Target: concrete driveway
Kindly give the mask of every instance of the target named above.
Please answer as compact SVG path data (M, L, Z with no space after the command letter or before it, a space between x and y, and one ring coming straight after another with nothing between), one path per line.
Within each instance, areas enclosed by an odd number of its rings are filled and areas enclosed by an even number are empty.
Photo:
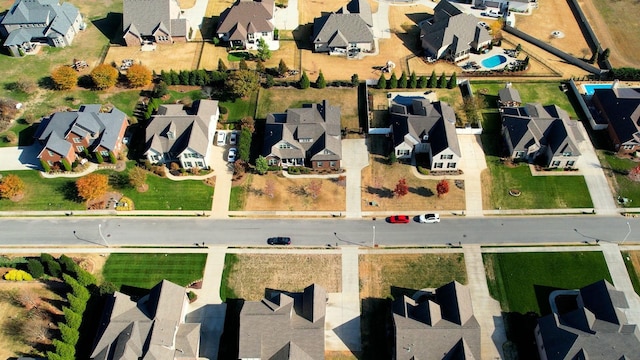
M362 203L361 196L361 182L362 178L361 173L363 168L369 165L369 153L364 139L346 139L342 141L342 166L346 171L346 218L361 218L361 207Z
M29 146L10 147L0 148L0 171L19 170L29 170L40 169L40 163L37 156L41 150L41 146L36 144Z
M195 5L191 8L183 10L183 17L187 18L190 24L195 28L200 29L204 18L208 2L208 0L196 0Z
M274 15L274 24L277 29L286 30L294 30L298 27L299 23L298 0L289 0L286 8L282 8L276 7Z

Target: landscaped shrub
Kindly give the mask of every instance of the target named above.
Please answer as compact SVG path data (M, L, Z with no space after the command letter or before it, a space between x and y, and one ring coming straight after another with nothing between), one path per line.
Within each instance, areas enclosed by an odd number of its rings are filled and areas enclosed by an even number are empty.
M113 294L117 289L116 285L114 283L107 281L106 281L99 285L99 293L101 296Z
M41 159L40 161L41 167L42 167L44 172L48 172L47 173L51 171L51 168L47 161Z
M243 161L248 163L249 161L252 138L252 135L250 130L246 128L243 128L240 135L240 139L238 149L238 158Z
M104 161L104 159L100 152L98 151L99 152L95 152L96 159L99 164L102 164Z
M78 314L78 313L65 306L64 308L63 306L63 310L65 321L65 322L68 326L72 328L79 329L80 326L82 322L82 316Z
M60 340L56 339L52 342L55 347L56 351L56 353L63 359L75 359L75 347Z
M77 264L69 257L68 256L63 254L59 257L58 261L60 264L64 273L73 276L75 276L76 272Z
M76 274L76 278L79 284L83 286L95 285L97 281L96 280L96 279L92 274L81 268L76 269L78 270Z
M190 302L193 302L197 300L197 294L194 293L196 292L190 291L187 294L187 296Z
M42 263L37 259L31 259L28 261L27 268L29 273L35 278L41 278L44 274L44 267Z
M425 167L418 166L417 169L420 174L425 175L429 175L430 171L428 168L423 168Z
M55 260L51 260L44 263L46 267L47 274L53 277L58 278L60 277L62 272L60 264Z
M86 309L87 300L81 299L78 297L74 295L69 293L68 295L67 293L67 298L71 310L79 314L83 314Z
M77 328L73 328L65 324L66 323L59 322L58 325L59 331L60 329L61 337L62 341L70 345L75 347L79 339L79 332Z
M22 270L13 269L9 271L4 275L4 279L10 281L32 281L33 277L28 273Z
M72 170L71 165L66 159L62 159L61 162L65 171L70 171Z
M227 108L223 106L219 106L219 111L221 115L224 115L228 113L228 108Z
M393 72L387 84L387 88L390 89L396 89L398 86L398 81L396 76Z
M379 89L386 89L387 85L387 83L386 78L384 74L381 74L378 80L377 87Z
M116 164L117 160L117 159L114 153L110 151L109 154L110 161L112 164Z

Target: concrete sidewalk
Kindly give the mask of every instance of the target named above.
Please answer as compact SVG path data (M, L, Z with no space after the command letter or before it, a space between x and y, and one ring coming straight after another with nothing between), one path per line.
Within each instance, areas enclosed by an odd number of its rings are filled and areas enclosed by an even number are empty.
M614 285L617 290L624 292L629 308L623 309L629 323L634 324L640 324L640 298L635 292L618 245L614 243L600 242L600 246L608 267Z

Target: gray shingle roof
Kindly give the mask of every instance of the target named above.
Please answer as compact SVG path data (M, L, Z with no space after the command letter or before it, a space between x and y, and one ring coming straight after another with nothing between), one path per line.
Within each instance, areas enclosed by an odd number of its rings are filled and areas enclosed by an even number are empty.
M161 154L168 153L179 154L188 149L195 151L204 156L212 140L208 138L210 124L209 119L217 110L218 102L214 100L200 100L195 102L189 112L185 111L182 105L171 104L160 106L156 115L152 117L145 130L145 139L146 147L145 154L151 151Z
M367 0L351 0L350 2L336 12L336 13L341 14L346 14L350 13L359 15L364 21L368 26L372 27L373 25L372 15L372 11L370 6Z
M373 42L373 34L371 29L363 19L357 14L339 14L333 13L314 20L314 28L313 43L329 43L329 46L336 47L343 47L351 43L368 43Z
M272 22L273 14L274 0L268 0L254 1L248 0L238 0L230 7L225 10L221 13L216 33L220 34L227 33L235 33L239 38L233 40L246 40L246 35L250 24L254 32L269 32L273 30L274 26Z
M451 359L457 358L480 359L481 350L480 333L480 326L473 313L470 293L467 287L454 281L435 290L435 294L416 300L405 296L394 301L392 311L395 334L395 359L438 359L442 358Z
M18 45L30 40L35 37L57 37L62 35L66 35L79 15L79 11L76 7L69 3L65 3L59 4L57 0L17 0L1 21L0 25L39 24L47 24L47 26L41 27L26 27L12 31L7 37L4 44L5 46Z
M340 124L340 107L332 106L325 100L319 104L306 104L301 108L290 108L283 114L268 114L266 122L264 143L262 152L263 156L275 156L281 159L304 158L324 161L341 160L342 154ZM290 144L293 148L285 149L279 148L279 144L282 140ZM306 141L300 139L311 139Z
M129 31L139 36L148 36L152 35L160 28L167 32L170 36L185 36L188 34L189 24L186 18L181 18L181 11L176 0L124 0L123 5L123 32Z
M151 289L150 293L135 303L129 296L116 292L108 302L103 315L103 320L91 358L103 360L120 359L160 359L172 360L176 358L194 358L199 347L200 324L184 324L181 318L186 297L186 288L164 280Z
M514 88L510 87L507 87L500 89L498 93L499 99L499 100L504 103L509 102L514 102L521 103L522 101L519 92Z
M272 297L259 302L253 301L245 302L240 313L239 358L286 359L324 359L324 328L326 308L326 289L314 284L304 289L304 293L288 293L278 292Z
M575 308L564 309L562 313L558 311L538 319L540 334L544 347L544 351L548 360L581 359L599 360L612 359L636 359L640 353L640 332L635 324L628 324L623 309L628 307L624 293L618 291L609 283L605 279L579 289L573 294L563 295L567 297L574 296ZM558 309L552 304L552 309Z
M426 134L431 147L432 154L437 154L448 148L460 157L461 153L455 127L456 118L453 109L446 103L440 101L431 103L427 99L421 98L412 100L411 106L396 104L392 105L391 116L393 146L396 147L405 141L410 146L417 145L405 135L410 135L414 140L421 141Z
M608 120L610 126L622 143L633 140L638 141L640 129L640 88L616 88L614 89L595 89L593 97L593 102L597 104L599 109Z

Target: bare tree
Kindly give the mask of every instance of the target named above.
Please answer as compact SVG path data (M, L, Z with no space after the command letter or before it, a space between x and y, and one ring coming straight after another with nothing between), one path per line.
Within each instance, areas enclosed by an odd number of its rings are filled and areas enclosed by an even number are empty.
M23 334L33 343L38 343L49 338L50 332L48 325L48 319L38 318L31 318L26 321L23 325L22 330Z
M311 180L310 182L305 189L306 193L314 199L316 199L319 195L321 191L322 187L322 182L319 180Z
M275 195L275 183L270 179L268 179L265 184L265 189L264 191L266 195L273 199Z

